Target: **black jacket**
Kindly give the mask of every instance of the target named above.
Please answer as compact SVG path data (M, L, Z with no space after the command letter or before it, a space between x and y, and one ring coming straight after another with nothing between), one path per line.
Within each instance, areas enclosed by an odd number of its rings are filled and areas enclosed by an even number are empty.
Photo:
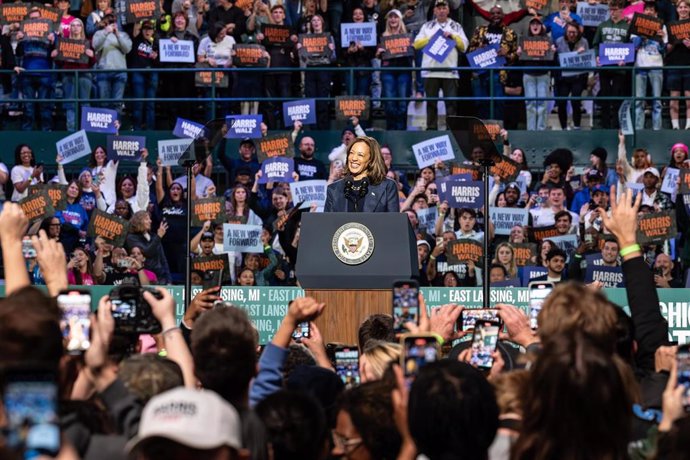
M364 202L363 212L400 212L400 206L396 182L387 178L378 185L369 184L368 188L368 192ZM345 195L345 180L342 179L328 185L327 191L327 195L324 212L348 212L348 201Z

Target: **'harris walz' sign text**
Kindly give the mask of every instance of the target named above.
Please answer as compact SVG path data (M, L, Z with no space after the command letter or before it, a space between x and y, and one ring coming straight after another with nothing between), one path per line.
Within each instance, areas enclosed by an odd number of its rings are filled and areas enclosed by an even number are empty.
M87 233L90 237L95 238L99 236L116 247L120 247L124 244L129 228L129 222L119 217L97 209L93 209Z
M128 23L134 23L149 19L157 19L160 15L159 2L156 0L128 0L126 3L126 8L125 12Z
M368 120L370 111L370 96L339 96L335 98L336 110L336 120L348 120L352 117L356 117L362 120Z
M56 61L60 61L78 63L86 63L90 60L85 51L90 48L88 42L89 41L77 39L62 38L58 40L57 47L58 54L55 58Z

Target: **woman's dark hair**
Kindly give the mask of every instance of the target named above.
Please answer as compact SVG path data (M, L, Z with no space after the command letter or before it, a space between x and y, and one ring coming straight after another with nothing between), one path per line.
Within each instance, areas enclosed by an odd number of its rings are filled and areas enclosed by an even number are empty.
M116 195L118 199L123 197L121 193L121 187L123 183L125 180L129 180L133 183L133 187L135 191L135 195L136 195L137 185L138 185L137 180L137 178L132 176L128 174L127 174L119 178L117 181L116 188Z
M461 286L461 281L459 277L455 271L448 271L444 273L442 278L445 286L445 280L447 276L448 276L452 277L455 281L457 286Z
M302 392L282 390L267 397L256 406L256 412L262 420L268 432L275 460L301 459L306 460L318 460L323 457L328 439L328 426L324 410L314 398Z
M502 196L505 198L505 192L499 192L496 196L494 203L494 206L498 207L499 198Z
M532 370L529 383L525 387L523 408L522 431L514 446L511 458L515 460L543 460L555 458L568 460L583 458L583 445L587 450L586 458L619 460L628 459L627 448L631 433L633 400L623 374L625 365L621 359L595 345L582 331L573 330L569 332L552 336L545 342Z
M544 240L538 245L537 256L536 254L537 265L540 266L546 261L541 257L542 249L543 245L548 243L551 247L549 251L554 248L558 246L550 240Z
M365 143L369 148L370 159L366 169L367 177L371 184L377 185L386 180L386 175L387 169L385 165L378 141L372 137L366 136L359 136L353 140L347 149L346 157L348 157L354 146L359 143ZM345 175L351 175L347 161L346 160L345 171Z
M20 144L15 147L14 159L15 161L15 166L22 165L21 156L21 150L25 147L32 148L27 144ZM35 156L32 149L32 156L30 165L33 167L36 163L35 158Z
M575 43L576 43L581 39L582 35L582 33L577 23L573 22L568 22L565 27L564 34L564 40L566 40L568 28L573 28L577 33L577 38L575 39Z
M396 459L402 444L402 440L392 417L393 409L391 397L391 392L395 387L389 382L382 380L366 383L344 392L338 400L338 411L344 411L349 415L362 440L363 444L371 454L372 458L380 460Z
M494 439L498 426L498 418L499 412L493 389L481 372L467 364L454 361L443 360L428 364L422 368L410 391L408 415L410 432L420 452L432 460L460 458L459 452L463 460L486 460L488 449Z
M93 266L91 258L88 251L84 247L78 246L73 249L72 252L79 251L83 252L86 256L87 262L86 273L93 275ZM74 267L71 271L74 277L76 285L83 285L83 277L81 271Z
M216 39L220 32L222 30L226 27L225 23L221 21L217 21L209 27L208 31L208 35L211 40L215 43Z
M105 152L107 152L105 148L101 145L97 145L93 150L90 155L89 157L88 164L90 168L94 168L98 167L95 155L97 150L100 148L101 149ZM105 163L107 163L107 157L106 155Z
M67 184L68 189L70 185L75 184L77 187L78 191L77 195L74 199L74 202L75 204L79 203L82 193L81 186L78 181L79 180L72 180Z
M248 217L250 209L249 208L249 203L251 195L250 189L244 185L240 184L236 184L233 188L231 193L230 200L230 207L229 211L234 215L237 209L237 202L235 196L236 191L239 189L244 189L246 194L246 199L243 211L243 216Z
M120 198L116 200L115 207L119 206L117 205L122 203L126 204L128 210L127 213L126 217L122 217L127 220L130 220L133 215L133 210L130 203L127 200Z
M38 230L44 230L46 233L46 235L50 235L50 227L52 223L52 220L57 218L57 217L53 215L45 218L42 220Z
M528 36L542 36L546 34L546 28L542 22L537 19L533 19L529 22L528 27ZM532 34L531 27L532 22L539 22L539 23L541 27L540 31L537 35Z
M515 152L515 150L519 150L522 154L522 161L520 164L520 170L530 171L529 170L529 168L526 154L525 153L524 149L520 148L521 147L517 147L513 149L511 153Z
M181 11L179 11L173 15L172 19L173 29L172 27L170 34L174 33L174 25L175 21L178 16L184 18L185 22L185 30L188 28L189 24L189 19L185 13Z
M249 268L245 266L238 272L237 277L237 285L239 285L239 281L240 277L243 272L247 271L251 272L254 277L254 281L253 286L256 286L256 278L257 274L252 270Z

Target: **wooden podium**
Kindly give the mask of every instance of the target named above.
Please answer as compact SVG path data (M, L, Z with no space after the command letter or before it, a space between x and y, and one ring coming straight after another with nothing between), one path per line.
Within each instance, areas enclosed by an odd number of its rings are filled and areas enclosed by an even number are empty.
M315 321L325 340L329 342L337 342L355 346L358 342L357 332L360 325L368 316L378 313L391 314L392 296L392 290L359 290L355 289L345 290L332 290L309 289L305 290L307 296L313 297L318 301L327 304L323 314Z
M363 320L374 313L391 314L393 283L398 280L407 280L418 277L416 238L405 213L306 213L302 217L301 235L296 268L298 281L307 295L327 304L324 314L315 322L327 342L339 342L350 345L357 345L357 331ZM350 263L343 260L343 255L350 247L342 241L361 241L366 236L368 243L360 248L369 247L368 256ZM356 237L348 239L350 233Z

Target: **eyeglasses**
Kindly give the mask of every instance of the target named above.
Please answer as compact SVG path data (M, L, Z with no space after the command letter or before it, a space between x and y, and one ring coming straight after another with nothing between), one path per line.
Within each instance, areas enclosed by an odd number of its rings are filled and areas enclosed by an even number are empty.
M51 227L59 227L62 225L59 223L52 223L48 225Z
M333 441L336 447L350 453L357 449L363 442L362 438L348 438L339 434L334 430L331 431Z

